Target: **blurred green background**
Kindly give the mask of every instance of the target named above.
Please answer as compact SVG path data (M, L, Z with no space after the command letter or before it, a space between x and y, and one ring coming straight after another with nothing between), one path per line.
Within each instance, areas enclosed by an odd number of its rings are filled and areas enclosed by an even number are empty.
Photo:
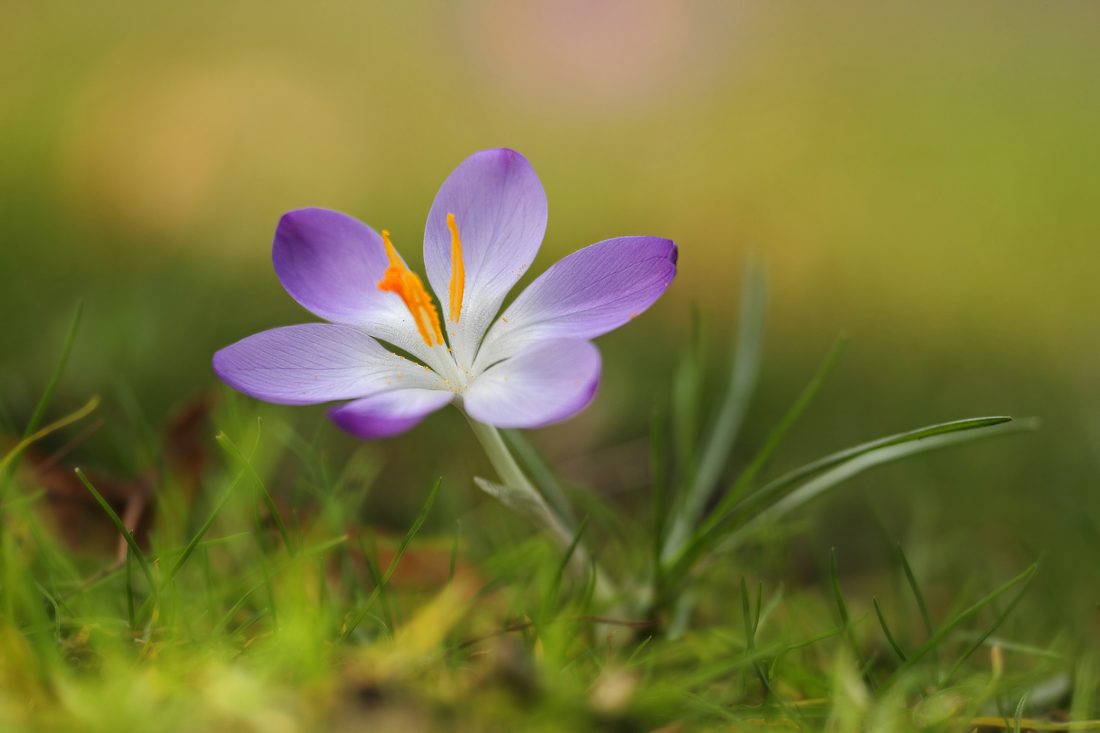
M738 461L746 458L802 387L839 331L852 340L838 373L780 453L778 469L884 433L980 414L1039 415L1043 431L916 460L867 475L819 510L802 541L811 566L833 544L849 573L873 573L889 564L888 540L903 542L930 582L993 577L1045 552L1040 594L1050 621L1099 631L1100 327L1100 7L1084 3L750 3L679 0L451 0L447 2L6 2L0 11L0 399L17 422L25 420L50 371L75 302L84 298L88 309L56 411L103 393L110 424L84 458L139 469L124 438L130 428L116 395L134 393L151 424L215 382L208 363L213 350L262 328L310 319L281 289L269 264L270 239L282 211L311 204L341 209L390 232L410 262L418 262L424 217L439 183L468 153L504 145L528 155L548 191L551 224L535 272L576 248L610 236L654 233L680 244L680 277L649 314L603 340L607 375L598 401L581 418L533 437L567 476L627 503L645 487L644 438L652 406L663 401L696 303L708 327L717 386L744 265L754 255L769 268L771 309L765 370ZM375 510L377 521L403 523L419 497L387 504L386 491L446 470L456 477L458 502L477 500L469 483L472 444L457 416L448 414L379 449L390 458ZM298 420L317 426L321 411L305 409Z

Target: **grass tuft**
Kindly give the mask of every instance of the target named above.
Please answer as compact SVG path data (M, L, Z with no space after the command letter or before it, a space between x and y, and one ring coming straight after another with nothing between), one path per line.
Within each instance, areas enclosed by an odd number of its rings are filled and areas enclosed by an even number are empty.
M722 395L708 393L707 337L700 316L665 406L652 409L648 440L651 490L622 501L572 487L522 434L505 431L502 444L536 488L522 493L485 481L435 481L416 517L392 536L368 516L372 486L398 493L412 484L407 471L394 478L382 465L401 451L384 444L341 454L325 429L299 422L298 412L260 407L232 396L212 416L205 453L182 471L148 425L134 451L153 452L148 508L134 503L131 485L107 471L68 470L61 455L43 459L26 449L47 444L97 408L98 400L42 428L75 336L79 309L39 407L0 460L9 491L0 505L0 722L5 730L530 730L534 731L827 729L832 730L1085 730L1095 728L1095 655L1078 651L1067 633L1045 637L1029 624L1037 564L975 600L985 574L965 581L917 539L906 539L934 583L921 587L900 544L877 559L846 553L843 574L835 550L808 558L828 567L815 582L795 570L810 555L815 504L864 471L923 453L1034 429L1034 422L994 416L934 424L838 450L796 468L779 467L791 428L824 389L845 343L839 338L800 394L751 455L740 455L747 410L762 372L765 287L759 270L749 270L731 368L720 380ZM52 514L55 463L90 508L79 529L107 537L122 554L75 550ZM132 420L146 420L136 402L123 411ZM882 634L863 624L873 610ZM254 436L239 446L227 434Z

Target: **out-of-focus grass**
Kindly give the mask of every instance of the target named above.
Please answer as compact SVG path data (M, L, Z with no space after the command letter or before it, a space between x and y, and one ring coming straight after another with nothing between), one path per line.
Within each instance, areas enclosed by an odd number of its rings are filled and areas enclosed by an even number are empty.
M801 531L792 513L862 470L914 454L1019 430L1006 416L957 421L862 444L774 478L760 468L819 388L840 350L833 348L824 367L738 480L724 489L723 471L702 470L718 451L729 453L746 413L728 408L751 398L752 385L722 393L702 390L706 359L690 352L679 372L671 397L675 421L653 420L651 500L635 507L610 505L594 494L572 494L586 515L565 554L500 506L465 502L454 492L470 479L437 480L404 538L378 536L360 521L367 494L385 490L379 475L381 453L366 447L344 457L330 453L331 441L295 411L266 407L229 393L213 413L207 399L144 438L151 465L139 483L71 468L70 449L89 435L81 430L49 454L27 450L86 419L99 401L38 431L33 422L0 463L0 643L3 647L0 719L15 730L210 730L409 729L650 730L667 725L711 729L787 726L850 730L950 729L974 725L1013 726L1010 713L1059 714L1069 699L1077 724L1089 729L1095 686L1089 653L1073 649L1074 628L1052 637L1032 615L1013 614L1039 572L1034 564L1009 579L998 572L975 575L971 584L937 597L923 581L928 565L911 566L901 543L879 554L888 571L870 592L842 584L835 550L823 575L810 584L777 562ZM731 385L759 370L764 312L761 285L748 289ZM543 491L562 479L515 433L509 439ZM112 528L120 558L107 564L88 542L88 528ZM710 393L729 420L708 421L700 406ZM618 590L597 595L596 562ZM582 540L592 564L568 562ZM214 460L208 430L216 429L223 460ZM435 501L450 493L442 528ZM692 490L715 497L696 510ZM55 375L62 374L79 310Z
M454 492L453 481L435 487L405 540L377 536L356 521L364 493L377 490L377 452L359 452L343 463L278 417L257 420L244 400L233 398L213 419L237 438L220 438L227 455L189 488L166 450L153 523L144 551L132 541L121 562L75 556L52 536L53 515L39 490L42 459L33 460L6 491L3 507L3 692L0 715L10 730L218 730L403 729L648 730L670 723L713 728L796 724L817 727L841 715L854 727L885 718L889 729L908 729L924 715L938 725L961 723L1041 683L1059 685L1071 655L1062 641L1047 649L1000 641L994 667L986 670L980 637L961 635L948 620L991 622L989 602L1017 589L1034 568L981 601L982 588L964 591L947 610L933 603L942 655L978 647L978 659L947 685L956 665L901 665L884 657L879 633L851 594L837 621L829 613L830 592L762 580L752 603L742 575L743 619L730 601L731 573L745 572L747 564L719 563L686 590L700 602L693 621L672 634L660 618L595 603L588 580L564 574L566 565L553 547L485 504L461 511L453 544L440 527L435 491ZM629 549L646 536L631 517L597 512L595 544L617 573L636 572L641 553ZM897 640L918 654L926 633L911 611L891 616ZM106 511L85 515L90 525L119 514L83 474L79 476ZM914 604L901 586L879 594L890 611ZM422 523L434 510L437 541L415 536ZM909 706L935 688L946 703ZM1033 703L1040 712L1058 702L1048 698ZM269 487L282 507L265 503Z

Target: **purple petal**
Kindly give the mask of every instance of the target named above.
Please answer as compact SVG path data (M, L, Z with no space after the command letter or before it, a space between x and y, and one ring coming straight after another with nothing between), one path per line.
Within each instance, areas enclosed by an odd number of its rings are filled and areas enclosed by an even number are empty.
M317 316L329 321L359 327L371 335L389 342L435 366L435 354L424 343L408 310L398 295L377 288L389 263L382 238L371 228L350 216L335 211L318 208L306 208L288 212L281 218L276 231L272 252L274 267L283 286L294 299Z
M621 326L645 310L663 294L675 277L678 249L672 241L657 237L633 236L606 240L577 251L556 263L524 290L493 325L486 337L476 360L475 371L514 354L528 344L550 338L590 339Z
M557 339L533 344L514 356L496 364L477 377L464 394L463 407L474 420L499 427L510 428L534 428L567 419L586 407L595 395L599 380L601 364L599 350L590 342L572 339Z
M304 324L268 330L248 337L217 352L213 358L214 372L227 384L245 394L268 402L293 405L313 404L336 400L353 399L400 387L431 387L441 383L437 375L421 365L393 354L368 335L352 327L330 324Z
M403 389L377 394L328 411L331 420L345 431L364 439L379 439L399 434L412 428L428 415L450 403L455 396L453 392L428 389Z
M507 148L481 151L469 157L448 177L438 192L427 219L424 246L425 267L432 288L437 295L452 349L463 368L469 368L480 341L507 294L530 265L538 251L546 228L547 208L545 193L533 169L522 155ZM453 323L450 317L451 236L447 221L448 212L454 214L462 245L465 280L459 323Z

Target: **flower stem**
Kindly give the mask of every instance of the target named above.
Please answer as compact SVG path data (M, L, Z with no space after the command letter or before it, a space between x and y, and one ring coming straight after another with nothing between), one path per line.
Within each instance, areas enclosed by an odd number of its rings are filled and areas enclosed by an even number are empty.
M525 500L544 509L545 519L544 523L555 541L563 550L569 547L574 539L558 517L551 511L542 495L524 473L509 450L495 427L477 421L466 415L467 419L503 485L507 488L520 493ZM595 597L603 601L611 600L616 594L615 588L598 564L593 564L596 576ZM573 552L570 563L574 570L582 573L590 561L588 551L579 543Z
M541 497L537 490L524 473L505 444L498 430L494 427L474 420L467 415L468 421L476 437L477 437L499 478L508 487Z

